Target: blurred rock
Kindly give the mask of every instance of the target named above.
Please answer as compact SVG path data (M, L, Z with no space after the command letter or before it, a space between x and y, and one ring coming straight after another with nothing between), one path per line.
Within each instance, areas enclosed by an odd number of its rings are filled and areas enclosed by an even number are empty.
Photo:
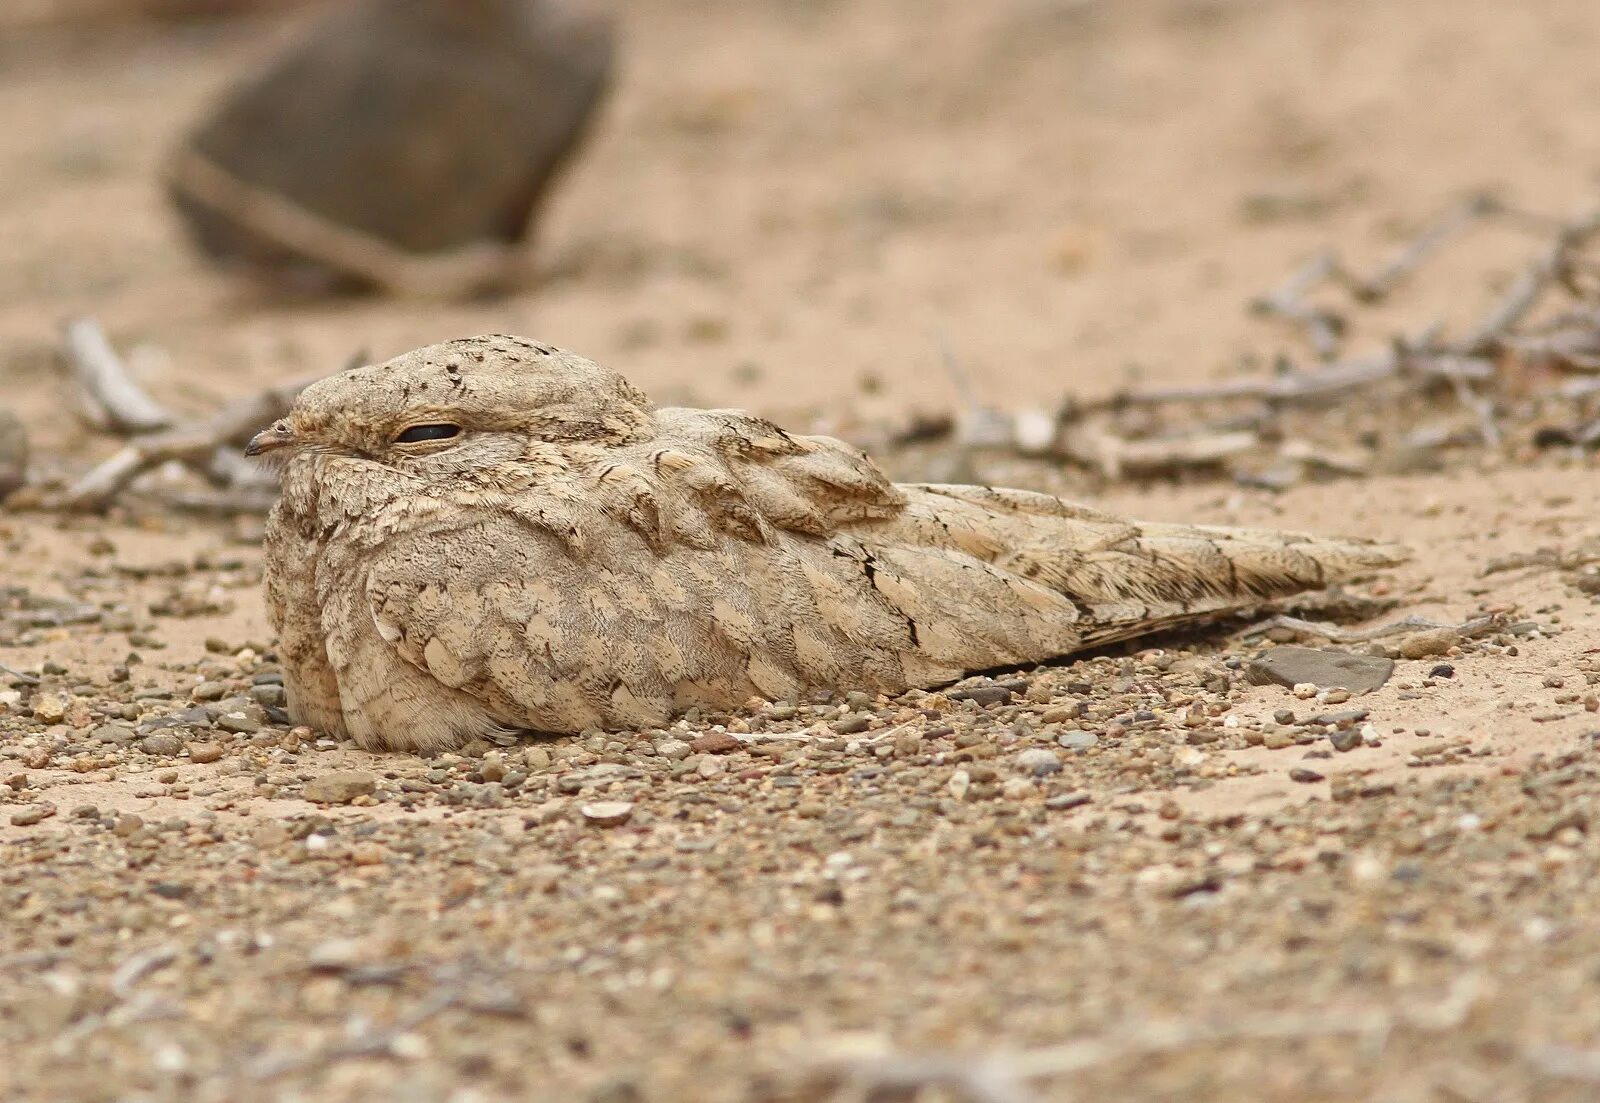
M135 18L179 19L274 11L303 6L315 0L7 0L0 8L0 27L8 28L86 23Z
M8 410L0 409L0 500L24 484L28 462L28 446L26 430L20 418Z
M580 142L610 79L614 37L610 21L580 0L361 0L333 13L258 74L231 91L182 146L168 169L169 193L200 248L213 259L299 293L370 289L453 296L495 286L520 273L535 213L553 177Z

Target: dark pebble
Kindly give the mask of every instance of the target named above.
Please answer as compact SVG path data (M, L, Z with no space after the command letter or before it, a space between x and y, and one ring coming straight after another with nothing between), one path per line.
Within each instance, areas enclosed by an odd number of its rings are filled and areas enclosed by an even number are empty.
M1013 697L1012 690L1000 686L983 686L951 692L948 696L951 700L970 700L984 708L1009 703Z
M188 728L209 728L212 724L212 716L203 708L195 707L160 716L152 716L141 722L140 728L147 731L165 727Z
M266 683L252 686L249 692L249 696L258 703L264 706L281 707L286 703L286 689L280 684Z
M1329 741L1336 750L1342 752L1350 752L1362 744L1362 737L1358 729L1351 728L1345 728L1332 730L1328 736Z

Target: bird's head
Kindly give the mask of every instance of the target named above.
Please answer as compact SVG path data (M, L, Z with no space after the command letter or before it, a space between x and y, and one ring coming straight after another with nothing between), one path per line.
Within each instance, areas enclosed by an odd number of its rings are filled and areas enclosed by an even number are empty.
M289 415L253 436L245 452L284 466L297 455L318 454L371 461L411 475L457 476L521 459L540 442L622 443L651 433L650 401L619 374L575 354L519 337L495 335L456 340L415 350L381 364L356 368L317 382L301 392Z

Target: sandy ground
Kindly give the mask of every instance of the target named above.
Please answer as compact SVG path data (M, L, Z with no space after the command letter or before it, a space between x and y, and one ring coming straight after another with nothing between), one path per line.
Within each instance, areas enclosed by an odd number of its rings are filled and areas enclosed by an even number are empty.
M1600 1073L1596 801L1600 626L1572 571L1551 562L1495 571L1504 557L1594 547L1600 490L1589 465L1471 463L1457 472L1301 486L1276 495L1226 485L1112 487L1097 505L1158 518L1261 524L1402 540L1416 562L1354 590L1399 600L1393 613L1458 621L1495 609L1520 626L1399 667L1384 689L1350 702L1306 700L1242 676L1264 642L1212 631L982 683L990 693L814 703L690 721L669 732L552 741L430 760L364 754L281 722L252 524L205 524L155 513L92 519L0 515L0 665L43 677L0 683L0 1099L801 1100L906 1098L823 1075L843 1055L910 1055L912 1080L1025 1070L1039 1098L1479 1101L1592 1099ZM43 464L80 464L113 448L78 424L54 364L61 319L92 312L128 347L157 396L190 411L277 380L473 331L527 332L617 365L652 392L812 422L950 408L940 343L955 350L997 405L1048 404L1128 379L1207 379L1281 342L1242 306L1323 243L1369 265L1450 200L1485 186L1530 207L1568 211L1591 199L1600 162L1600 15L1591 4L1196 0L804 3L640 0L627 6L624 76L593 144L548 211L545 284L512 300L470 305L269 303L203 269L183 247L152 183L162 153L229 76L293 29L292 20L7 35L0 61L0 403L26 415ZM1489 234L1391 312L1398 323L1469 317L1505 280L1527 245ZM1343 711L1361 746L1340 753L1315 717ZM634 805L621 827L583 810L618 800Z

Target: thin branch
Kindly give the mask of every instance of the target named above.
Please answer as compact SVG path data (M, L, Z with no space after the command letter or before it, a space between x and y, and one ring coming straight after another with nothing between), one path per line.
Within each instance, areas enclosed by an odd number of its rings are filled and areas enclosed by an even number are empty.
M1461 345L1470 354L1481 355L1492 351L1502 337L1531 311L1545 291L1560 281L1572 251L1587 243L1600 229L1600 208L1560 228L1554 243L1519 277Z
M174 422L172 414L155 401L132 379L101 325L94 318L82 317L69 320L64 328L66 358L79 389L85 417L97 428L130 433L148 433L166 428Z
M1083 1073L1105 1065L1234 1041L1282 1041L1348 1035L1366 1036L1381 1046L1396 1025L1396 1015L1383 1009L1344 1013L1266 1015L1220 1025L1173 1022L1138 1023L1113 1033L1030 1051L954 1056L934 1054L826 1054L806 1060L804 1073L831 1083L830 1103L855 1103L876 1098L887 1092L907 1092L929 1087L942 1087L963 1103L1027 1103L1035 1097L1025 1087L1027 1081Z
M1345 320L1334 311L1308 304L1305 297L1318 286L1332 279L1348 280L1332 250L1324 250L1290 274L1282 285L1254 300L1249 307L1257 314L1274 315L1304 326L1308 340L1319 357L1330 360L1337 353L1345 328Z
M433 989L409 1012L388 1026L375 1028L354 1039L327 1046L310 1054L284 1054L262 1060L251 1070L252 1078L259 1082L270 1082L291 1074L320 1068L343 1060L395 1056L395 1043L404 1035L416 1029L439 1014L459 1004L464 993L458 979L452 978Z
M1398 621L1366 629L1347 629L1332 624L1310 621L1280 613L1234 633L1234 638L1249 638L1277 629L1284 629L1304 635L1321 637L1336 643L1362 643L1412 631L1448 629L1457 632L1464 638L1474 638L1507 627L1507 619L1501 614L1486 615L1457 624L1439 622L1418 616L1409 616Z
M1423 229L1415 238L1397 253L1374 276L1352 283L1351 292L1359 301L1371 303L1383 300L1404 280L1410 276L1443 245L1452 238L1491 215L1502 213L1505 209L1497 199L1487 194L1480 194L1471 197L1446 211Z
M320 376L274 387L229 404L203 423L137 439L80 478L54 504L67 510L88 511L103 509L138 476L173 459L205 472L214 452L223 447L242 445L250 435L287 412L297 394Z
M1317 399L1342 391L1356 389L1395 375L1398 370L1398 358L1391 353L1379 357L1339 363L1314 372L1288 372L1265 378L1234 379L1207 385L1180 386L1124 392L1112 397L1102 405L1111 407L1159 405L1237 399L1254 399L1272 402L1290 402Z
M1247 430L1189 435L1165 439L1147 440L1128 439L1104 432L1082 430L1064 435L1060 451L1065 457L1094 467L1110 478L1116 478L1127 472L1147 473L1216 464L1247 451L1261 443L1258 434Z
M334 270L399 296L453 300L528 282L533 272L531 256L524 245L484 241L433 254L415 254L380 238L330 220L286 198L243 181L194 151L182 151L165 168L168 184L191 199L219 213L246 230Z
M956 441L964 448L1008 447L1014 444L1013 420L1009 415L982 402L966 366L956 353L946 333L940 332L937 337L942 362L957 392L964 411L956 420Z
M166 944L133 954L112 972L109 984L114 995L124 1000L129 998L140 981L152 974L172 964L178 958L179 950L175 944Z
M279 496L276 485L268 486L237 485L215 490L195 490L157 494L158 499L176 511L201 517L226 518L267 513Z
M26 685L36 686L41 684L41 680L36 677L13 669L0 663L0 674Z
M1256 1014L1221 1023L1177 1021L1138 1021L1098 1036L1027 1051L1005 1051L961 1057L938 1054L864 1054L836 1051L806 1058L800 1071L832 1084L831 1103L860 1103L888 1092L913 1092L924 1087L941 1087L965 1103L1025 1103L1033 1097L1024 1087L1027 1081L1081 1074L1104 1066L1236 1042L1316 1040L1346 1035L1369 1042L1369 1060L1382 1053L1396 1029L1409 1028L1428 1035L1456 1031L1491 994L1477 972L1458 975L1440 1000L1407 1006ZM1546 1065L1576 1079L1600 1078L1592 1051L1546 1052Z

